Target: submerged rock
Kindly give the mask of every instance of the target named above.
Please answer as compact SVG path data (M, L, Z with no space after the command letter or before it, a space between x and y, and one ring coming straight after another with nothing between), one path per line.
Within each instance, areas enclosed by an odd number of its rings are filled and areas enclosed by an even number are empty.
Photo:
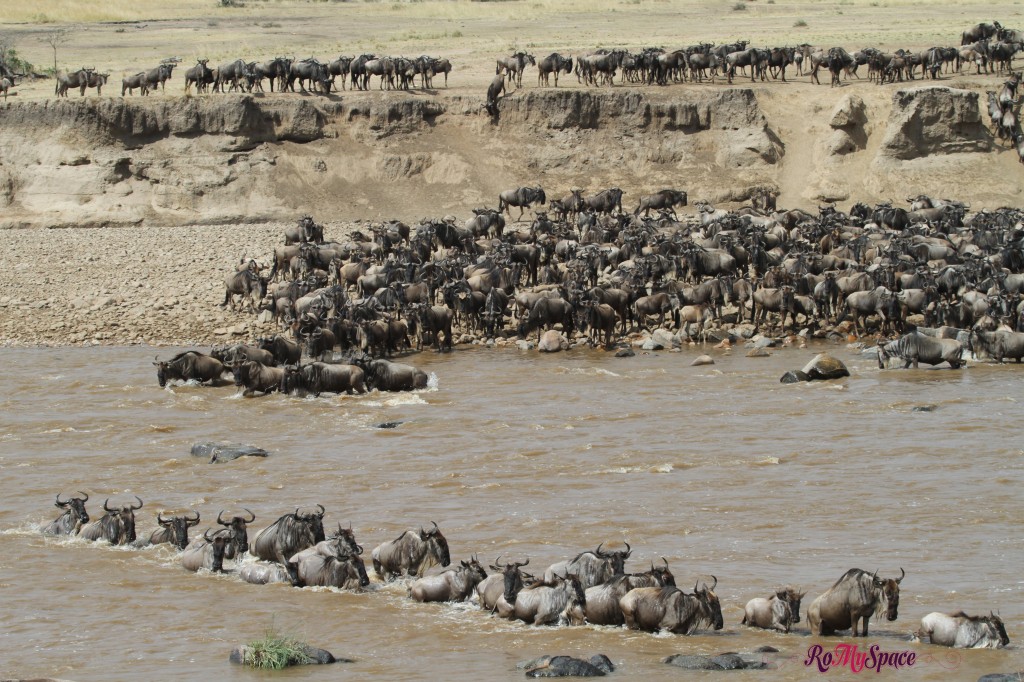
M324 649L307 645L302 649L308 660L304 663L292 663L290 667L296 665L324 665L338 663L353 663L353 659L335 657L332 653ZM229 657L229 662L240 665L249 665L250 655L250 647L246 645L240 645L231 650Z
M589 660L585 660L568 656L543 656L539 658L519 663L517 668L526 670L526 676L533 678L560 677L592 677L603 676L614 671L614 666L608 657L602 654L595 654Z
M230 461L244 456L265 457L269 455L267 451L257 447L241 444L205 442L194 444L191 448L191 455L197 457L209 457L210 463L220 463Z
M766 669L771 666L763 656L748 654L740 654L733 652L727 652L722 654L714 655L675 654L664 659L664 663L689 670L714 670L718 671L733 670Z
M690 364L690 366L695 366L714 365L715 363L714 359L710 356L705 354L697 357Z

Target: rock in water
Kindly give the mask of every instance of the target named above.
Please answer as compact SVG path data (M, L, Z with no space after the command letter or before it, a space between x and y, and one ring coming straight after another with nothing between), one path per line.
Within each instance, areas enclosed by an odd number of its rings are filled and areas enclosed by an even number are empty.
M629 347L620 348L615 352L614 357L618 358L635 357L635 352Z
M191 455L197 457L209 457L211 463L220 463L230 461L244 456L267 457L270 453L258 447L240 444L205 442L194 444L191 449Z
M842 362L826 353L821 353L809 362L802 370L808 377L810 381L819 380L831 380L850 376L849 371Z
M593 677L602 676L614 669L609 659L602 655L596 655L589 661L567 656L545 656L518 665L517 667L527 669L526 676L533 678L562 677Z
M696 366L713 365L715 364L714 360L711 356L707 355L701 355L694 359L690 364L690 366Z
M780 383L789 384L810 381L810 378L802 371L799 370L795 371L787 371L780 379Z
M562 350L562 336L557 330L548 330L542 334L539 343L537 347L540 352L558 352Z

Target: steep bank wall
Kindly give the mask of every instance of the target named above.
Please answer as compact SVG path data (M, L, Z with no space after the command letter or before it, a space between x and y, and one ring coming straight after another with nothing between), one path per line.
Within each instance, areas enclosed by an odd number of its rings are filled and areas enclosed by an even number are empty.
M290 95L123 98L111 97L7 103L0 111L0 227L211 224L292 219L305 211L327 221L464 214L473 206L494 205L499 191L524 184L542 184L555 196L576 185L592 190L614 185L623 188L631 208L638 194L665 186L687 189L691 197L720 202L746 199L751 185L779 186L785 205L809 204L823 198L891 198L905 191L941 191L995 158L990 135L981 122L976 93L945 89L866 98L853 118L821 116L822 103L748 88L687 87L667 89L521 90L502 100L497 121L484 114L477 97L417 93L346 93L331 99ZM1014 194L1020 185L1001 170L995 186L986 182L986 192ZM939 178L940 188L919 186L930 176ZM828 93L830 109L843 95Z

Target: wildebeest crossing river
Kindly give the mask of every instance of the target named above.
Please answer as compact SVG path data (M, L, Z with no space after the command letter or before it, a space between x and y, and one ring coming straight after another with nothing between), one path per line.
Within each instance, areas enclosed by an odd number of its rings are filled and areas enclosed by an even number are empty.
M810 646L854 639L808 637L805 618L789 636L740 626L745 602L788 583L807 591L805 606L852 566L895 576L906 570L897 622L873 621L866 645L918 652L918 664L886 675L903 680L975 679L982 673L1023 669L1024 601L1021 486L1020 367L978 364L962 370L879 371L874 357L831 346L853 375L838 382L780 385L780 374L802 366L816 350L780 349L767 359L713 351L717 365L689 368L695 350L616 359L601 351L575 351L547 356L510 350L460 349L450 354L420 353L414 363L437 378L430 389L413 393L311 398L239 398L234 387L157 386L150 348L7 349L0 381L0 634L0 676L52 676L74 679L251 679L252 673L229 665L227 651L275 626L358 661L339 672L365 678L523 679L515 663L544 654L608 654L626 679L677 679L688 674L660 663L668 654L749 651L766 644L781 650L783 666L763 679L817 679L821 673L802 664ZM40 537L35 525L55 517L54 494L88 490L90 514L107 498L146 501L137 516L140 538L156 527L157 511L201 511L200 533L223 510L252 509L257 530L297 506L325 505L327 527L350 523L366 548L435 520L445 532L454 563L477 553L482 563L529 558L538 569L600 544L634 548L626 570L642 570L665 556L681 588L716 575L726 628L687 637L654 635L607 627L541 628L497 619L467 605L415 604L401 583L360 594L245 584L234 577L187 573L167 545L138 551ZM926 612L959 610L983 614L999 609L1012 643L1008 650L956 651L906 641ZM245 442L271 450L271 456L217 464L188 456L192 443L210 440ZM325 671L298 668L288 679L313 679Z

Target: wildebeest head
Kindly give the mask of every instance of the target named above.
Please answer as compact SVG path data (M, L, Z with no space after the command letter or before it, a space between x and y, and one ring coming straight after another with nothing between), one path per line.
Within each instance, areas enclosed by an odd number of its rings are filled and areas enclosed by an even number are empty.
M714 583L710 588L705 583L702 588L698 588L698 584L695 583L694 593L701 604L702 611L710 622L714 630L721 630L724 625L719 599L713 590L717 583L717 578L713 575Z
M651 566L650 573L660 586L676 586L674 576L669 569L667 560L662 556L663 567L655 567L652 561Z
M469 572L470 575L476 579L470 581L478 584L488 577L487 576L486 572L479 562L477 556L472 556L469 561L461 560L461 566Z
M450 556L449 547L446 539L441 532L436 523L432 521L433 527L431 530L424 531L421 527L420 532L420 539L427 543L430 553L434 555L442 566L446 566L450 565Z
M491 566L492 570L498 571L502 572L504 586L503 595L505 600L510 604L514 604L517 594L524 586L523 574L520 569L529 564L529 559L522 563L512 562L504 565L500 564L500 555L495 564Z
M217 523L223 526L229 531L228 535L230 538L230 546L229 559L240 555L249 551L249 546L247 534L247 525L255 520L255 514L246 508L245 510L251 517L247 519L240 515L235 515L226 520L223 519L223 510L218 516Z
M905 572L901 567L901 577L898 579L885 579L877 577L877 571L872 576L872 586L880 591L882 599L879 608L885 605L885 616L887 621L896 621L898 614L900 583L905 576Z
M581 625L585 622L586 600L585 591L578 575L571 573L566 573L565 581L569 583L571 591L569 599L569 604L566 612L570 625Z
M598 557L609 560L612 570L613 575L623 574L626 559L631 555L631 546L625 541L626 550L613 551L609 552L602 550L603 543L599 544L594 553Z
M116 545L122 545L135 542L136 537L134 512L143 506L142 500L136 496L139 504L135 506L128 504L115 509L108 506L109 498L106 499L102 508L107 512L100 521L104 529L104 538Z
M90 498L87 494L81 491L77 491L84 497L73 497L61 502L59 492L56 496L55 506L74 517L76 525L81 525L89 522L89 516L85 508L85 502Z
M776 592L776 596L781 600L785 601L789 606L791 614L791 623L800 623L800 611L802 598L806 593L791 587L787 587L781 589Z
M226 547L228 543L228 536L222 532L217 532L211 536L210 534L212 529L207 529L204 533L203 538L212 548L213 555L211 571L216 572L224 572L223 563Z
M999 616L990 611L990 616L985 619L988 623L991 630L993 629L992 636L997 636L1002 646L1006 647L1009 643L1009 639L1004 626L1003 622Z
M167 533L168 542L176 547L180 550L184 550L188 544L188 528L197 525L200 520L200 514L196 511L194 518L190 518L188 515L174 516L164 519L161 513L158 513L157 521L159 525L166 529Z
M343 528L339 522L337 531L331 539L335 540L338 554L352 554L358 556L363 554L363 547L356 542L352 528Z
M314 544L324 541L326 538L322 521L325 513L325 509L322 505L317 504L319 511L317 512L300 513L297 507L295 513L296 519L304 522L309 525L313 535L313 540Z
M161 388L165 387L167 380L168 362L159 361L158 356L153 364L157 367L157 373L158 383Z

